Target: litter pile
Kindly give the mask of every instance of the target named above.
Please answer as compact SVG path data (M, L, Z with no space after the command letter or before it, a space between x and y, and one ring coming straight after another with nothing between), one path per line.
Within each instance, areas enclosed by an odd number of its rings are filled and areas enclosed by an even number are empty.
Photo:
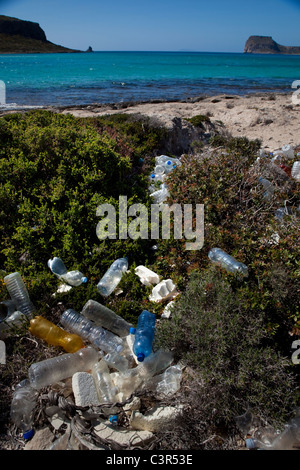
M24 282L19 273L15 272L8 275L3 279L11 299L1 302L0 338L5 338L9 333L11 326L30 321L29 333L51 345L63 348L64 354L31 364L28 371L28 378L19 383L14 392L11 405L11 420L22 433L25 440L30 442L34 435L34 413L38 400L45 396L45 388L52 395L59 391L61 405L69 412L71 407L74 412L58 417L63 409L57 405L47 407L46 413L55 429L54 415L58 420L60 432L52 433L50 449L93 449L144 448L154 440L154 431L172 423L181 411L181 406L172 407L164 406L164 400L175 395L180 388L183 375L184 365L174 363L172 351L153 350L156 320L155 315L147 310L140 312L136 328L107 307L92 299L85 304L80 312L70 309L63 311L60 320L61 326L56 325L39 315L35 315L36 310L31 301ZM154 272L145 266L137 266L135 272L142 284L153 288L148 300L155 302L169 301L161 318L168 318L171 314L178 291L172 279L162 279ZM179 159L162 155L156 158L156 165L150 177L150 194L156 204L164 203L169 196L166 178L175 167L182 164ZM97 285L98 292L105 298L112 294L128 270L128 258L116 259ZM294 158L294 151L288 146L284 146L281 151L268 155L262 150L257 162L267 159L289 177L300 182L300 162L296 160L291 167L281 163L283 159ZM48 261L48 267L63 283L61 289L71 289L88 281L81 271L68 271L61 259L56 257ZM241 277L248 277L248 267L217 247L213 247L207 255L212 262ZM160 402L145 413L140 413L139 392L150 389L152 394ZM268 179L260 177L258 182L265 190L264 197L271 198L275 189ZM247 441L248 448L260 447L259 440ZM299 419L293 422L293 433L299 435ZM278 208L275 216L281 218L285 215ZM86 421L92 424L86 429ZM68 428L61 431L62 424Z

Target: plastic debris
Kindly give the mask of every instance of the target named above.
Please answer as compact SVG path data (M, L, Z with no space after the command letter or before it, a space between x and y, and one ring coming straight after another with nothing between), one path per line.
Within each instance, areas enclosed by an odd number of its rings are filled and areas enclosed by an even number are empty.
M154 302L160 302L164 300L176 297L178 294L177 290L175 285L171 279L166 279L168 280L163 280L152 289L152 293L150 294L149 299L150 300Z
M133 351L139 362L143 362L145 358L151 354L153 341L154 340L155 326L156 319L154 314L144 309L140 315L139 315L136 329L135 330L135 336L133 346Z
M4 282L12 300L16 306L16 309L21 312L30 317L36 311L35 307L31 301L25 284L21 276L17 271L4 277Z
M246 265L238 261L234 258L219 248L214 248L209 251L208 256L211 261L216 264L221 266L230 272L240 274L243 276L248 276L248 269Z
M48 260L48 266L52 272L54 274L61 280L72 286L78 286L82 284L87 282L87 279L80 271L76 270L68 271L63 262L60 258L56 257Z
M133 325L122 318L113 311L107 307L91 299L84 305L81 313L84 317L93 322L95 326L100 326L104 328L109 330L120 337L124 337L128 335L130 329Z
M101 295L105 297L109 296L115 289L121 280L122 276L128 269L128 259L125 257L116 260L112 264L101 279L97 285L97 288Z
M141 283L147 286L150 286L154 284L158 284L159 282L160 277L154 272L146 267L142 265L140 265L135 268L135 273L139 276Z

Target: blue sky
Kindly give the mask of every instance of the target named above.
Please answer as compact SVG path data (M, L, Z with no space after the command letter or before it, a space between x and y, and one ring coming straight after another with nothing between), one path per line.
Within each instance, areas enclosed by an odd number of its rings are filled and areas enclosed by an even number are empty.
M36 22L45 30L48 41L68 47L85 50L90 46L95 50L109 51L124 50L179 51L184 50L218 52L243 52L245 42L250 35L269 35L281 45L300 45L300 0L147 0L0 0L0 14Z

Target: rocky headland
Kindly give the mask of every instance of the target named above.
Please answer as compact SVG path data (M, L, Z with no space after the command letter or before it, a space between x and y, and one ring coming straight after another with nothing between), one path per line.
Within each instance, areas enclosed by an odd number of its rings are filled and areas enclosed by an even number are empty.
M22 20L16 18L0 15L0 53L60 53L81 52L81 51L68 48L53 43L47 40L45 32L38 23Z
M271 54L300 54L300 47L296 46L284 46L279 44L270 36L250 36L246 42L244 49L244 53L248 53Z

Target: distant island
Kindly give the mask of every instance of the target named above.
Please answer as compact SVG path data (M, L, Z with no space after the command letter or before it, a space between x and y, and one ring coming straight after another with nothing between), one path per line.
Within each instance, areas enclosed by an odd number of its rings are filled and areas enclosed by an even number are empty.
M270 54L300 54L300 46L284 46L280 45L270 36L250 36L246 42L244 49L244 53L249 53Z
M57 45L47 40L45 33L38 23L22 20L16 18L0 15L0 53L64 53L83 52L81 51L72 49Z

